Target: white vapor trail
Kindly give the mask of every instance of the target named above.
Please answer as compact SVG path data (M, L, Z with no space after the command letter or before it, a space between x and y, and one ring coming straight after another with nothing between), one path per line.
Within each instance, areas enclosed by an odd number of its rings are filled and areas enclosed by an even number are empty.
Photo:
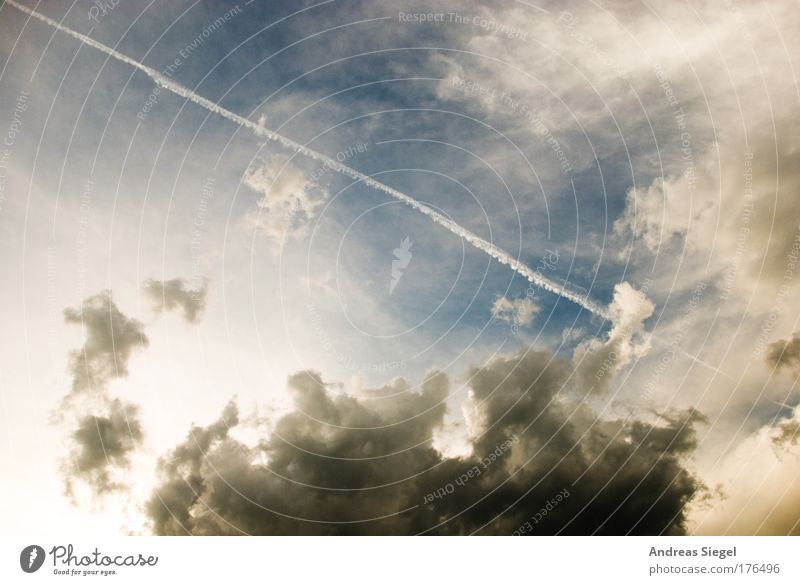
M143 72L161 87L233 122L261 137L277 142L286 148L311 158L344 175L385 193L429 217L435 222L524 277L531 283L573 302L594 314L609 318L608 310L594 301L540 274L492 243L482 238L419 201L334 159L298 143L286 137L220 106L151 68L89 37L64 26L54 20L11 0L5 3L106 54Z

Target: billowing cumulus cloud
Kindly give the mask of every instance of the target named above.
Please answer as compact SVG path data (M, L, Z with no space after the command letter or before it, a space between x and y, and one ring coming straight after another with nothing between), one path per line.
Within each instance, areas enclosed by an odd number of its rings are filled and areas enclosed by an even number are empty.
M15 152L8 160L8 181L28 186L31 196L0 201L9 229L0 229L9 250L21 236L26 254L13 261L46 260L46 270L24 270L25 297L3 290L9 387L37 389L37 401L12 396L9 435L35 446L42 407L58 405L67 492L140 505L156 534L569 534L798 533L800 502L800 423L796 379L800 372L797 293L800 256L800 161L797 83L800 12L794 2L653 3L547 3L545 11L516 2L442 0L435 10L459 12L465 23L374 22L398 11L397 3L380 0L312 10L280 21L279 33L258 36L260 52L237 51L236 69L259 75L195 77L213 57L251 33L249 18L233 19L169 81L131 59L147 51L130 38L123 58L108 61L116 76L138 71L124 91L130 114L106 125L114 100L94 99L111 91L87 59L70 64L76 39L6 5L0 12L1 39L24 38L29 50L15 51L1 92L14 111ZM78 341L62 348L51 318L85 282L138 282L161 263L201 265L228 290L225 322L210 322L202 352L183 342L141 364L138 352L149 344L144 328L104 291L63 314ZM512 269L458 245L477 241L466 230L516 257L531 262L549 245L567 255L538 265L537 275L571 287L544 286L535 300L502 295L520 284ZM144 282L143 300L192 324L203 318L209 293L205 282L177 278ZM386 297L392 251L401 239L414 240L414 267L420 277L402 298ZM148 63L171 63L186 31L204 29L194 10L154 48ZM11 473L12 503L27 495L51 503L58 480ZM536 323L540 303L549 307L574 287L587 301L558 304L546 322ZM51 364L69 352L69 380L53 391ZM279 21L286 7L251 4L255 20ZM408 379L379 380L379 367L400 358ZM397 205L400 190L453 220L448 224L417 206ZM76 129L70 104L75 96L95 106ZM359 172L337 169L307 148L341 159ZM29 461L32 452L8 444L2 456ZM9 526L27 526L30 512L3 514ZM276 385L297 362L331 370L299 372ZM213 400L235 382L242 402ZM161 457L145 461L145 433ZM151 179L120 181L120 168ZM442 50L382 51L391 47L448 47ZM428 11L424 3L401 3L402 11ZM529 335L508 335L508 329L537 326ZM84 49L102 59L102 47L89 42ZM167 185L167 196L152 196L152 185ZM199 354L204 366L179 371ZM540 344L513 354L530 336ZM350 193L325 205L340 186ZM284 244L281 261L266 253ZM151 103L154 78L163 92ZM495 326L476 330L491 313ZM378 190L366 175L393 187ZM300 245L315 227L313 246ZM273 405L282 415L263 419Z
M615 286L613 300L609 310L612 326L605 340L590 339L579 344L575 351L575 363L578 370L579 377L586 388L601 391L607 390L615 374L632 360L644 356L650 348L650 343L644 332L644 323L653 313L655 306L645 293L636 289L626 281Z
M84 325L85 340L81 349L71 352L69 368L73 378L72 390L65 398L58 416L58 420L69 420L76 426L70 435L70 453L62 468L68 495L72 495L76 482L84 482L97 495L125 487L127 483L120 478L129 464L129 455L143 440L139 409L136 405L108 398L107 384L110 380L127 376L129 361L134 351L149 345L141 322L122 313L113 301L110 291L104 291L85 300L78 309L68 308L64 312L66 322Z
M800 333L794 333L790 339L777 341L769 345L766 356L766 360L768 364L779 369L784 368L789 369L800 375Z
M129 466L129 454L142 442L143 434L139 418L139 409L134 405L114 399L98 414L86 415L79 418L77 428L72 432L71 439L72 453L63 470L66 479L67 493L71 494L76 480L84 481L98 494L125 487L127 483L118 475Z
M68 308L63 311L66 323L80 324L84 327L86 338L81 349L71 352L70 357L70 371L73 377L72 393L79 393L89 391L102 392L109 381L114 378L125 377L128 373L128 362L134 351L147 346L149 341L144 332L143 326L138 320L128 317L119 310L113 301L110 291L104 291L86 299L79 308Z
M209 472L206 466L206 458L212 446L227 439L229 428L239 423L239 413L235 402L231 401L224 409L219 420L206 427L193 426L185 441L159 462L159 468L163 481L156 493L146 506L146 510L153 524L154 532L161 534L178 534L191 533L195 526L195 520L190 513L198 503L198 498L205 491L207 483L202 474Z
M192 429L184 442L164 456L159 466L161 480L146 508L155 533L168 534L408 534L424 532L446 534L509 534L527 525L532 533L682 534L685 530L685 506L702 487L683 466L681 459L695 448L694 427L702 417L694 411L670 414L658 420L597 420L591 412L570 402L570 363L545 352L531 352L511 358L499 359L470 373L470 400L476 418L470 456L446 458L431 445L444 420L449 383L445 374L431 371L418 391L400 379L356 397L339 394L316 373L307 371L292 376L287 383L296 408L284 416L252 447L234 438L230 430L240 424L236 406L229 404L216 423ZM564 501L540 514L559 493Z
M184 443L166 455L160 467L163 480L147 507L156 533L236 534L241 532L264 534L327 533L367 533L373 531L372 524L389 510L406 505L407 490L416 491L412 486L426 479L424 475L414 477L412 470L434 469L442 462L431 445L433 430L442 423L448 387L443 374L430 374L420 393L410 393L403 382L395 382L360 400L346 396L334 396L316 372L302 372L291 377L288 386L297 409L279 420L273 432L251 449L228 436L228 427L238 424L233 405L228 407L219 420L205 428L193 429ZM401 525L409 521L403 515L395 520ZM360 519L366 522L351 524L346 522Z
M179 309L188 323L197 323L205 310L208 285L205 280L194 286L184 279L176 278L164 281L150 279L146 280L143 285L143 290L157 312L170 311Z

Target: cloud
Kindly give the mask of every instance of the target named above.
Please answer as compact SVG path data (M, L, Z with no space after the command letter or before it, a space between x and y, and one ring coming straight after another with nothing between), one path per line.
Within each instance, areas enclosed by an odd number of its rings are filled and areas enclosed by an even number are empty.
M566 534L683 534L686 528L684 506L704 487L682 465L681 458L696 448L695 425L705 419L695 409L666 414L653 423L638 419L602 420L586 408L569 402L571 364L546 352L531 352L521 357L499 360L473 372L471 400L482 405L478 438L474 442L477 457L483 457L504 440L515 435L521 438L504 470L499 472L498 482L509 471L518 471L502 488L507 490L505 506L520 501L496 521L499 533L508 533L562 489L572 492L568 503L552 511L543 525L536 525L535 534L561 533Z
M166 281L160 281L152 279L146 280L143 285L143 291L153 304L154 310L158 312L175 310L179 308L188 323L197 323L205 310L208 284L204 279L199 285L193 288L187 280L177 278Z
M720 495L709 502L705 507L694 512L691 517L691 530L699 535L800 535L800 452L797 448L800 428L800 412L796 408L792 417L767 425L737 443L720 461L716 462L708 480L717 486L716 490Z
M506 322L518 328L530 325L540 308L531 298L509 299L503 296L497 296L492 306L492 317L498 320Z
M108 397L107 385L110 380L128 375L128 363L134 351L148 345L148 339L140 322L123 314L113 301L111 291L104 291L85 300L79 308L64 309L65 322L83 324L86 335L82 349L70 352L69 369L73 379L71 392L66 396L58 413L57 420L72 419L75 427L70 436L70 453L61 470L65 480L67 494L73 496L76 482L81 481L90 487L96 496L126 487L127 483L121 474L129 466L129 455L142 441L143 433L139 418L139 406Z
M327 195L300 167L282 157L274 156L267 161L259 160L259 164L248 169L243 180L244 184L262 196L257 205L257 209L248 214L249 223L277 247L285 240L301 238L307 231L308 222L316 216L317 209L324 201Z
M800 375L800 332L796 332L787 340L779 340L769 345L765 358L767 364L777 369L788 368L796 375ZM792 446L797 445L800 440L800 410L795 408L794 417L782 420L774 425L774 431L771 435L772 442L779 449L787 449Z
M800 442L800 415L793 386L787 389L786 384L771 384L774 372L756 371L749 381L743 376L737 381L739 390L745 389L738 410L731 396L724 396L724 408L736 410L748 418L731 422L737 435L733 438L726 437L716 456L706 458L710 463L701 467L705 483L715 486L715 495L710 493L706 502L699 501L689 515L691 532L701 535L800 535L800 451L796 448ZM796 332L787 339L776 341L768 346L764 358L770 370L788 369L796 375L799 367L800 338ZM743 434L742 427L758 422L754 432ZM795 405L789 417L784 414L791 406L785 402ZM718 417L718 426L725 426L725 421ZM748 340L751 348L753 335Z
M242 425L233 402L227 406L218 420L205 427L194 427L184 441L164 456L159 466L160 481L145 509L156 534L413 534L427 531L444 534L511 534L564 489L572 495L535 528L535 533L682 534L685 530L685 506L702 487L680 461L695 448L694 426L703 418L695 411L668 414L657 420L599 420L587 409L566 403L570 364L546 352L530 352L497 360L470 373L470 401L476 415L476 432L469 457L445 457L433 447L434 436L443 425L450 385L445 373L429 372L419 390L413 390L404 379L396 379L382 387L356 396L336 394L317 372L301 372L290 377L288 385L295 406L251 447L234 438L230 430Z
M442 423L448 389L444 375L430 374L419 393L409 392L404 382L396 381L359 400L346 396L334 396L316 372L301 372L290 377L288 384L296 409L278 420L274 430L254 448L249 448L229 436L227 427L238 424L230 404L219 420L204 428L192 430L186 441L167 454L159 468L163 480L146 507L156 533L232 534L241 532L264 534L329 533L370 533L372 524L336 524L354 519L383 516L389 498L389 507L403 503L406 481L415 482L408 470L435 466L440 460L431 445L433 429ZM267 467L258 463L266 456Z
M767 364L779 369L784 368L790 369L800 376L800 332L795 332L789 340L780 340L773 343L768 346L768 350L765 357Z
M708 205L703 205L697 210L691 210L689 202L684 196L689 190L678 187L682 179L665 179L658 177L650 185L633 187L626 192L625 212L614 222L614 233L618 236L624 236L630 233L642 241L650 252L656 252L662 245L666 248L681 236L685 236L693 221L697 220L700 214L708 211ZM620 256L624 258L624 249Z
M615 234L627 243L618 255L625 258L632 247L634 255L670 252L683 265L684 272L696 262L702 266L704 278L712 277L718 284L722 299L747 298L757 289L751 312L762 310L797 288L796 268L800 259L800 227L797 220L800 215L800 153L795 138L800 127L797 120L783 117L787 113L777 112L774 119L761 118L761 123L745 128L727 128L713 151L694 153L691 165L682 172L654 179L651 184L632 187L627 194L625 209L614 225ZM668 257L659 259L668 274L672 272ZM694 283L686 277L675 284L676 289Z
M615 286L613 300L609 308L609 312L612 325L606 340L590 339L579 344L574 351L574 360L579 378L586 390L593 389L597 392L608 391L610 382L618 371L633 360L644 356L650 349L650 341L644 334L644 323L653 313L655 306L645 293L636 289L626 281Z
M129 455L142 441L143 433L139 419L139 410L137 406L114 399L101 414L84 416L79 419L77 428L71 434L71 455L68 463L64 464L62 471L65 476L68 495L72 495L75 480L82 480L92 488L95 494L101 494L111 491L124 488L127 484L123 477L118 477L119 472L126 469L129 464Z
M113 301L111 291L104 291L85 300L79 308L67 308L63 312L66 323L80 324L84 327L86 338L81 349L71 352L69 368L73 378L72 394L104 391L106 384L112 379L127 376L129 359L135 350L147 346L149 342L139 321L128 317L119 310Z
M775 427L775 432L771 437L772 442L776 447L785 449L791 446L797 445L800 440L800 419L796 418L791 418L779 422Z
M625 2L616 6L571 5L546 17L519 5L481 6L489 21L512 24L542 42L528 43L471 29L452 33L474 55L491 55L491 60L467 59L460 55L431 55L427 62L441 80L436 93L504 131L538 161L537 178L560 187L569 187L554 150L558 143L578 174L588 176L596 162L594 150L603 152L602 173L628 183L624 203L610 193L614 205L625 204L614 224L617 259L650 276L654 260L670 291L691 289L700 278L724 285L723 298L742 292L740 299L751 299L752 288L763 287L753 298L755 311L774 301L774 294L784 284L797 292L797 274L784 279L800 257L800 197L800 150L798 146L797 92L792 82L792 56L798 54L797 16L788 3L775 4L773 13L745 3L727 3L722 12L712 3L698 4L693 15L674 7L664 7L657 12ZM507 156L504 176L528 171ZM537 62L536 76L528 76L519 64ZM588 243L577 254L589 256L601 251ZM599 233L607 228L604 222L588 225ZM692 75L686 75L687 62L692 65Z
M159 462L159 468L163 481L152 498L147 502L145 510L153 525L154 531L159 534L180 534L191 533L196 525L190 513L207 486L202 474L209 472L204 466L206 457L212 445L228 438L228 429L239 424L239 413L235 402L231 401L227 404L218 420L207 427L193 426L184 442L175 448Z

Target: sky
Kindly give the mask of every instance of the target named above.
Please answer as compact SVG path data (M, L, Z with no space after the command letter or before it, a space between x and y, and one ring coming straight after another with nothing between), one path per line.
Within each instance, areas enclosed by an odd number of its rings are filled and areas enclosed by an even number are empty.
M344 1L120 2L5 2L0 9L0 338L0 454L5 534L707 534L800 534L800 306L800 108L800 14L794 1L572 2Z

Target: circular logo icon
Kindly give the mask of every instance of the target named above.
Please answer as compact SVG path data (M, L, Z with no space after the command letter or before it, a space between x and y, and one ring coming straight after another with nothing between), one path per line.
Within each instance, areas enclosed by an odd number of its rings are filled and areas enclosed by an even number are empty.
M22 550L20 554L20 565L23 571L27 573L32 573L37 571L43 564L45 560L45 551L41 546L35 545L29 545Z

